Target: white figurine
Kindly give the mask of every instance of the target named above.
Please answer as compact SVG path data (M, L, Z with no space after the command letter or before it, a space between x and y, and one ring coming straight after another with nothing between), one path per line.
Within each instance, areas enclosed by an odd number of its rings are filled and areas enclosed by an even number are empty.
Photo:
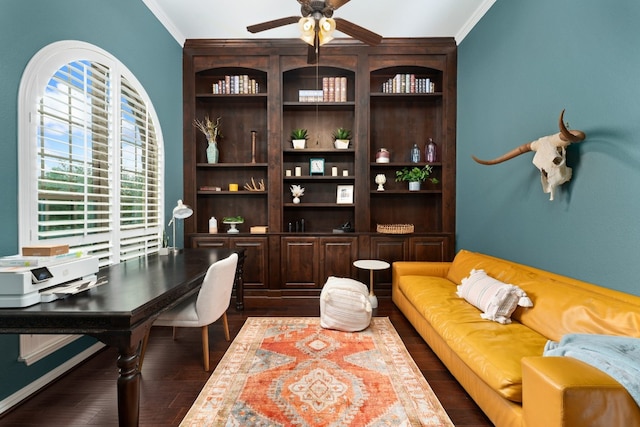
M377 174L375 178L375 183L378 184L377 191L383 191L385 190L383 185L386 183L386 176L383 174Z

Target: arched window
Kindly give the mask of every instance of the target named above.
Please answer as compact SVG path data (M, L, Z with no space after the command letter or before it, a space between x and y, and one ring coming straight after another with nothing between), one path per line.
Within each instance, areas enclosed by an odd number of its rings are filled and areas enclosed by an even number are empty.
M155 252L161 247L163 225L163 140L156 113L145 90L130 71L112 55L90 44L76 41L63 41L46 46L34 56L27 66L22 78L19 96L19 226L20 246L59 243L69 244L70 248L100 257L100 266Z

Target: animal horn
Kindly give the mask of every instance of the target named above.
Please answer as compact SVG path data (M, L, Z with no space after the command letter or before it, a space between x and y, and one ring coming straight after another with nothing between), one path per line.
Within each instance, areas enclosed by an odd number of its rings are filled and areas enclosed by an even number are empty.
M476 158L478 157L472 156L472 157L476 162L485 165L492 165L504 162L518 156L519 155L531 151L531 143L525 143L505 154L495 159L491 160L483 160Z
M568 130L564 123L563 116L565 110L563 109L561 113L559 118L560 138L561 140L569 142L579 142L584 140L586 136L585 133L579 130Z

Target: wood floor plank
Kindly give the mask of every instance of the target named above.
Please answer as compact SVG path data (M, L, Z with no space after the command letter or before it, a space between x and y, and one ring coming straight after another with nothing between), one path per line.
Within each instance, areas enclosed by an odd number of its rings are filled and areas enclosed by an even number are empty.
M117 427L116 363L117 351L107 348L90 358L56 381L6 413L0 416L0 425L4 427L83 427L88 426ZM140 421L140 427L176 427L183 418L211 374L203 369L199 329L179 329L176 341L172 339L172 328L154 327L151 333L142 371ZM492 425L395 306L388 297L381 297L374 315L389 317L416 363L438 397L455 425L462 427L483 427ZM230 309L228 313L229 327L233 339L249 316L319 316L319 305L314 302L292 302L278 307L248 308L241 312ZM211 369L213 370L231 344L225 340L221 320L210 327Z

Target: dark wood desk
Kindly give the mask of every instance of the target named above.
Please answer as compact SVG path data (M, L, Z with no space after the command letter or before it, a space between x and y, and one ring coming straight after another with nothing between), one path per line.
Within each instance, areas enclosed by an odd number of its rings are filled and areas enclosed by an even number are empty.
M92 336L109 346L117 347L119 354L117 365L120 374L117 381L119 426L138 426L140 395L140 375L138 364L141 341L157 316L164 311L198 291L208 267L217 260L224 258L235 252L239 254L239 259L236 277L236 293L242 293L242 268L244 260L244 250L214 249L186 249L179 253L166 256L154 255L132 260L101 269L98 275L99 280L107 279L107 283L83 293L48 303L43 303L24 308L0 309L0 333L35 334L84 334Z

